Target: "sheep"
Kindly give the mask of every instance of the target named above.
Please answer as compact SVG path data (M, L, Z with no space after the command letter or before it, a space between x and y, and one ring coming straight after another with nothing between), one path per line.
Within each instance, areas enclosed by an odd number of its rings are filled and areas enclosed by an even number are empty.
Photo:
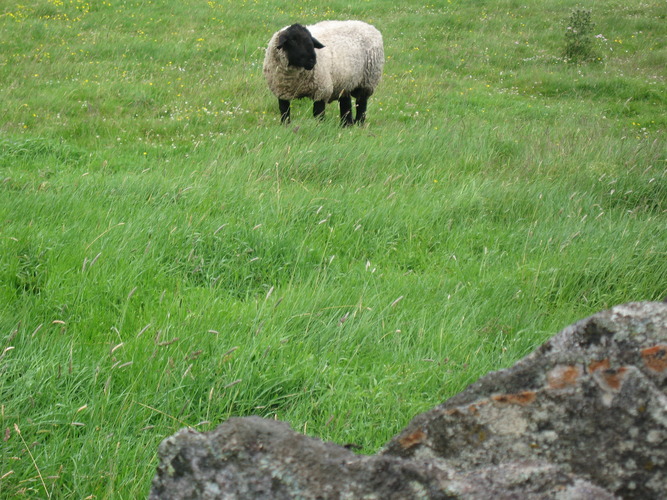
M284 28L273 35L266 50L263 69L269 88L278 99L282 124L290 123L290 100L307 97L313 99L313 116L323 119L326 104L338 99L342 126L364 124L368 100L375 90L380 80L384 63L384 55L382 35L375 27L360 21L325 21L309 26L294 24ZM356 115L353 121L351 97L355 98Z

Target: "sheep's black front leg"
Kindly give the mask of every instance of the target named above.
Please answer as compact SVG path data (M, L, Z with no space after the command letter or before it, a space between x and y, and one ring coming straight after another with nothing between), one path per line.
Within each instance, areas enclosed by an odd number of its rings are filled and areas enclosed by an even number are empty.
M281 123L284 124L290 123L290 101L288 100L279 99L279 107L281 115Z
M325 115L325 101L321 100L319 101L314 101L313 108L313 116L318 119L323 120Z
M348 94L347 96L340 96L339 100L341 123L342 126L349 126L353 124L351 104L351 98Z
M369 96L365 93L360 93L356 99L355 104L356 111L355 118L355 124L363 124L365 120L366 114L367 105Z

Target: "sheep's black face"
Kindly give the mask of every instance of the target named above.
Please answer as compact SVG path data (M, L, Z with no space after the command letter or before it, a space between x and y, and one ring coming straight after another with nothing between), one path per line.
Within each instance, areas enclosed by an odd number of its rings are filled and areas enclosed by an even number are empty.
M315 49L320 49L325 47L318 41L317 41L305 27L299 24L294 24L283 31L279 38L277 47L285 51L290 66L312 70L316 63L316 54Z

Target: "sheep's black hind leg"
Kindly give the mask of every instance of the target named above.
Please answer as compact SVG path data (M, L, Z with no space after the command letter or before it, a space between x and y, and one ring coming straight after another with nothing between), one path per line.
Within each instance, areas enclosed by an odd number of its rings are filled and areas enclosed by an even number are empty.
M325 115L325 102L322 100L318 101L315 101L313 107L313 115L314 117L320 119L318 120L323 120Z
M357 96L355 102L356 113L354 122L357 124L363 124L365 120L366 116L366 112L368 100L369 95L365 92L360 92Z
M290 123L290 101L288 100L279 99L279 107L281 115L281 123L284 124Z
M353 124L352 113L352 108L351 98L348 94L348 96L340 96L339 100L341 123L342 126L349 126Z

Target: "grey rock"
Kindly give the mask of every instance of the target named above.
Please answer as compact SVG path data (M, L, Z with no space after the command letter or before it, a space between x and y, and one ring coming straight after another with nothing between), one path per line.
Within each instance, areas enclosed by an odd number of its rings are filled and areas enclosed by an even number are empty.
M185 428L162 442L159 449L159 463L149 499L359 499L534 499L575 500L623 498L664 499L667 486L667 303L631 303L605 311L570 326L511 368L488 374L441 405L417 417L375 456L357 455L343 447L296 433L285 423L253 417L231 419L206 434Z
M350 498L439 498L436 493L442 472L436 467L424 466L417 461L378 456L370 457L359 456L340 446L296 433L286 423L254 417L230 419L211 432L199 433L185 428L163 442L159 449L160 462L151 493L150 499L231 499Z
M511 368L488 374L465 390L434 409L418 416L382 450L381 454L409 458L439 458L458 471L479 465L527 460L557 464L566 472L574 474L624 498L659 499L667 496L667 304L646 302L621 305L597 314L568 327Z
M365 499L369 500L442 499L507 499L602 500L615 498L604 490L564 472L556 466L540 463L513 463L464 472L457 472L440 459L407 459L386 455L364 456L355 454L343 447L299 434L282 422L252 417L231 419L206 434L185 428L163 441L159 448L160 462L150 495L150 500L221 499Z
M531 462L509 462L502 465L477 468L461 474L454 474L452 479L447 485L445 491L451 498L477 500L609 500L618 498L601 488L565 472L558 466L550 464Z

